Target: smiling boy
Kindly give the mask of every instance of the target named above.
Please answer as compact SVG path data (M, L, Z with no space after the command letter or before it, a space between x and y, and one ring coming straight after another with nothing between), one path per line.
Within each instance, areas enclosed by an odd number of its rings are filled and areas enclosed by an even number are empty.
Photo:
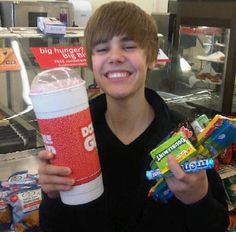
M177 115L170 111L165 103L157 93L144 87L148 72L155 66L158 47L157 28L151 17L133 3L118 1L105 4L98 8L89 20L85 32L86 51L88 66L93 71L96 82L104 93L92 100L90 106L104 182L104 192L101 197L85 205L71 206L64 205L59 198L58 191L70 190L75 180L66 177L72 171L67 167L59 167L48 164L48 160L52 158L53 154L43 151L38 154L43 163L39 168L40 182L45 197L40 207L40 223L43 231L72 231L87 232L94 231L125 232L164 231L197 232L201 231L224 232L228 224L228 216L224 190L218 174L213 170L189 174L184 173L173 157L169 157L168 164L175 177L166 178L169 187L175 196L167 202L156 201L147 196L152 183L145 178L145 171L149 169L151 159L149 153L162 139L166 137L179 121Z

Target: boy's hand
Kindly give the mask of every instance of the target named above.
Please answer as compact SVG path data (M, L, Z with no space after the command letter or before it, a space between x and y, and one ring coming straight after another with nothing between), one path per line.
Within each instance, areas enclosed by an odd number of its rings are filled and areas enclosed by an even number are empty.
M206 171L201 171L194 173L188 174L190 173L185 173L175 159L175 157L169 154L168 159L168 164L171 171L174 175L175 176L166 178L166 181L170 189L179 200L185 204L192 204L200 200L207 194L208 190L208 182L207 178Z
M44 150L40 152L39 152L38 156L41 162L40 163L38 171L39 173L39 184L40 184L43 191L51 198L55 198L59 196L59 191L64 191L69 190L71 189L73 184L74 184L74 179L72 179L67 177L65 177L71 173L71 172L70 168L66 167L57 166L49 164L49 160L53 158L53 154Z

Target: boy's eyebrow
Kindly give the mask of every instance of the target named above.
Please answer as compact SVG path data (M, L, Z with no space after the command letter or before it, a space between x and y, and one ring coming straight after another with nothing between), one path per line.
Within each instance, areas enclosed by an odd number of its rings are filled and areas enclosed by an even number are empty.
M94 47L99 44L107 43L109 40L109 39L102 38L94 42L93 47ZM133 39L132 39L127 36L123 36L121 39L122 42L131 41L133 41Z
M107 43L108 41L108 39L103 38L101 39L100 39L96 41L93 43L93 47L94 47L99 44Z
M125 36L121 38L121 41L125 42L126 41L132 41L134 40L126 36Z

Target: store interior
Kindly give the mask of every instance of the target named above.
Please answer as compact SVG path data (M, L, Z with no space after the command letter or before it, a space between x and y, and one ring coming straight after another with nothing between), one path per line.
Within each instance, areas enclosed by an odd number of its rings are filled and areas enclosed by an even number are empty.
M150 72L145 86L156 91L171 108L186 116L190 121L203 114L210 118L217 114L221 114L230 117L236 117L236 27L236 15L231 12L236 12L236 5L234 1L195 1L194 6L187 1L161 0L163 1L132 1L152 15L159 29L159 41L160 51L157 51L157 62L155 68ZM68 48L74 46L84 46L83 34L86 23L93 11L100 5L108 1L102 0L80 1L16 1L0 1L0 93L0 181L6 180L13 173L25 170L36 175L40 161L37 157L37 153L44 148L43 142L29 96L30 86L34 77L42 70L42 66L33 52L32 48L46 47L51 48L59 47ZM236 183L236 145L227 152L229 159L222 159L219 170L222 180L227 188L229 211L233 218L235 214L236 200L236 190L232 190ZM47 36L37 28L37 20L38 16L54 17L65 23L66 31L63 36ZM90 99L102 93L95 82L91 70L85 65L72 66L86 82L86 87ZM2 55L14 63L4 63L1 59ZM15 57L15 61L10 59L13 53ZM194 7L195 11L189 11L190 7ZM236 228L236 223L229 228ZM159 57L160 52L165 55Z

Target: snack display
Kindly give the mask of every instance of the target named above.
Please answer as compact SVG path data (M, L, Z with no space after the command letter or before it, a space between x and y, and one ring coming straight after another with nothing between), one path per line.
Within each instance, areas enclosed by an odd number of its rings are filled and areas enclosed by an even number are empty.
M17 172L11 175L8 180L0 182L0 230L5 230L14 229L15 232L40 232L39 223L39 206L42 200L41 189L37 182L37 175L32 175L25 171Z
M30 229L35 231L39 230L39 213L38 211L41 200L42 199L41 194L41 190L39 186L32 186L28 188L21 188L15 191L11 192L8 196L8 201L12 208L13 222L14 228L16 232L23 232L30 231Z

